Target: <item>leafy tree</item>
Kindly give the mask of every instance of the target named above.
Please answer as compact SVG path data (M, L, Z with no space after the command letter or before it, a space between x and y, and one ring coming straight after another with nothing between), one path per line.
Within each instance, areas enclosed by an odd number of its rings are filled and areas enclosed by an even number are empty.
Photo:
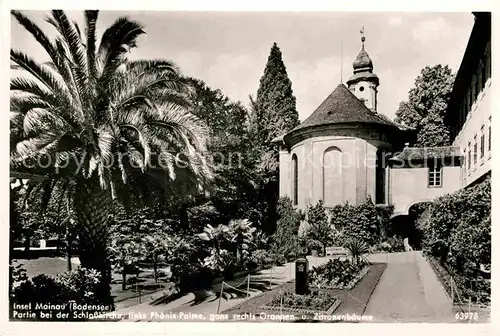
M419 147L428 147L445 146L449 145L450 140L448 127L444 124L444 117L449 99L453 86L455 77L450 68L439 64L432 67L426 66L422 71L415 81L414 87L409 92L408 101L401 102L396 114L395 122L402 122L411 127L416 128L417 134L417 140L415 145Z
M53 10L47 21L55 27L58 33L55 41L51 41L44 31L25 15L17 11L11 11L14 17L44 49L50 58L50 62L42 64L20 51L11 50L11 60L33 76L13 78L11 82L11 168L44 175L46 179L40 183L38 197L47 202L52 198L54 190L68 190L77 222L81 266L102 272L102 282L97 297L101 298L103 304L113 305L110 289L111 274L108 249L109 234L108 230L109 218L114 209L114 199L124 203L148 202L168 195L175 199L200 191L211 176L209 166L201 153L205 153L207 132L206 127L192 114L187 81L180 76L178 68L168 60L127 60L128 51L136 46L137 38L144 33L142 24L124 17L117 19L103 34L98 45L96 36L97 10L85 11L85 29L81 30L62 10ZM22 163L35 162L43 156L48 164L29 166Z
M280 136L291 130L299 124L298 113L296 109L296 99L293 94L292 85L286 70L279 47L274 43L271 49L257 93L255 100L251 99L251 114L250 123L253 147L253 156L256 161L257 171L260 176L257 180L259 193L259 197L265 201L266 209L264 228L268 234L272 234L276 227L276 212L279 193L278 184L278 169L279 165L278 150L271 142L275 137Z

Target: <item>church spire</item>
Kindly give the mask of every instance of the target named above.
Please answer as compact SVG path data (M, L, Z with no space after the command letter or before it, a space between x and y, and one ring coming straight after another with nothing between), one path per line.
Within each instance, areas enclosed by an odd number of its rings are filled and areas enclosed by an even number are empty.
M377 88L379 84L379 79L377 75L373 73L373 63L365 49L365 42L366 40L364 26L360 29L361 39L361 49L354 62L353 63L353 75L347 82L348 87L359 99L363 101L368 108L375 112L377 109Z
M366 38L364 32L364 25L360 31L362 46L361 45L361 50L358 55L356 59L353 63L353 69L354 74L361 72L372 72L373 68L373 64L368 54L365 50L365 44Z

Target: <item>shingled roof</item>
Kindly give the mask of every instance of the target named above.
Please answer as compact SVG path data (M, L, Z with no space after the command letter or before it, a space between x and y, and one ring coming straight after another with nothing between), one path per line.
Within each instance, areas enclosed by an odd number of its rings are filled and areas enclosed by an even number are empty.
M344 84L339 84L335 89L320 105L311 115L290 132L297 130L315 126L330 124L351 123L372 123L400 127L401 125L395 124L387 118L382 117L368 109L363 102L356 97Z
M408 147L404 148L402 152L391 158L391 160L401 160L405 161L414 160L437 159L444 158L459 157L461 156L459 147L447 146L442 147L425 147L421 148L413 147Z

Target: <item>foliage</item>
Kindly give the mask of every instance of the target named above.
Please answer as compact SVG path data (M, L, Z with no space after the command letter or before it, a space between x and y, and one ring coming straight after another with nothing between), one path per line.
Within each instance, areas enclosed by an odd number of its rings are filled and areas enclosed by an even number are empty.
M453 277L460 291L465 295L483 303L490 301L490 285L481 269L481 264L488 269L491 265L491 180L488 176L484 181L436 199L428 209L428 215L422 223L424 253L435 260L439 265L447 270Z
M312 206L309 204L306 212L308 227L306 232L306 236L311 240L320 242L321 246L321 252L324 253L324 248L330 244L332 240L332 230L331 226L328 222L327 214L322 202L321 200L316 204Z
M240 219L236 220L231 220L228 225L231 233L231 240L236 246L236 261L239 265L245 257L246 259L249 254L249 250L253 240L253 236L256 229L248 219Z
M369 247L366 243L361 240L357 238L350 238L345 242L344 246L352 260L353 264L359 264L365 261L367 262L367 259L365 257L366 254L369 253Z
M250 256L245 262L245 268L249 271L254 271L258 269L263 269L271 267L274 263L274 259L272 254L269 252L265 250L260 249L253 252Z
M27 277L19 278L14 281L12 292L12 302L23 304L31 303L33 307L37 303L41 303L57 305L61 305L65 304L65 311L71 311L67 305L70 301L74 301L78 304L86 304L90 305L99 303L100 299L97 296L97 287L100 281L101 276L99 272L83 268L78 269L59 274L54 278L42 274L29 279ZM99 312L104 312L101 310L88 309L88 313ZM42 310L46 312L52 309ZM71 313L69 319L73 318Z
M294 209L292 203L291 199L287 197L279 198L277 211L278 215L277 228L272 237L272 251L277 254L283 255L286 259L301 256L304 252L299 243L298 232L303 215Z
M257 140L259 144L268 144L276 137L291 130L299 124L298 113L296 109L296 100L292 90L292 84L288 77L286 69L282 59L282 53L275 42L271 49L263 75L260 80L260 84L255 101L256 106L256 110L251 120Z
M347 260L343 261L339 259L330 259L327 263L314 267L309 272L309 276L310 286L315 287L346 289L348 289L358 280L361 273L365 266L365 262L353 263Z
M11 115L10 136L11 146L10 157L11 169L44 175L48 178L39 184L30 197L40 198L45 205L58 193L64 192L71 201L76 217L82 266L102 271L102 284L99 294L105 304L112 303L109 284L111 280L107 240L108 219L114 210L114 199L126 204L161 202L166 200L179 201L200 192L213 176L211 168L205 157L208 132L206 127L191 111L189 82L180 75L180 71L174 63L166 60L127 60L128 52L137 46L138 37L145 33L141 24L123 17L116 20L98 40L96 32L98 10L85 11L85 29L81 30L62 10L53 10L47 20L57 31L55 41L51 40L39 26L19 11L11 11L17 22L29 32L48 55L50 62L39 63L23 52L11 50L10 60L31 75L12 78L10 106ZM47 168L35 164L42 156Z
M451 246L454 245L452 239L458 239L462 236L459 231L464 230L467 232L473 228L477 227L481 227L482 221L490 215L491 211L491 189L490 178L478 184L441 197L435 200L429 210L429 216L427 221L423 225L424 234L423 241L424 251L437 258L442 262L447 261ZM482 241L478 241L479 245L472 245L470 250L478 250L484 246ZM470 258L473 260L474 256L470 254Z
M317 289L312 289L308 294L304 295L298 295L291 291L279 291L274 295L272 299L266 306L278 307L282 304L283 307L297 308L306 309L326 311L337 301L334 295L328 292L324 292Z
M276 230L277 211L279 194L278 175L279 160L278 147L271 142L275 137L285 134L299 124L298 113L296 109L296 99L293 93L292 84L288 77L287 71L282 59L282 53L275 42L271 49L260 83L255 100L250 98L251 107L250 128L252 151L252 156L255 161L255 169L257 176L255 180L258 197L262 202L264 213L262 228L266 233L271 234Z
M343 205L335 205L330 211L331 223L336 230L343 233L344 242L351 238L358 238L371 246L375 244L381 240L387 232L389 214L392 213L392 206L384 209L376 207L369 197L365 202L354 206L347 203Z
M167 261L171 266L172 275L169 281L173 282L176 288L181 294L188 293L193 291L206 289L210 288L214 275L213 271L203 265L202 260L205 252L199 248L196 240L180 236L174 236L171 242L169 249L170 252L168 256Z
M408 101L401 102L396 114L395 122L402 122L409 126L416 128L417 132L417 141L415 145L418 147L430 147L445 146L449 145L450 140L448 127L444 124L444 116L447 108L447 104L453 87L455 77L450 68L439 64L432 67L427 66L421 71L420 75L416 78L414 87L409 92Z
M322 252L324 249L324 245L321 241L312 239L310 240L309 240L307 244L309 250L314 250Z

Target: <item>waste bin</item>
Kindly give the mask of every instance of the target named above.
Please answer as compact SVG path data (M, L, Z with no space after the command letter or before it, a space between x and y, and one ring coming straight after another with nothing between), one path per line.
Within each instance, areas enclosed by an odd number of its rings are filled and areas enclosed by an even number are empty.
M305 258L300 258L296 260L295 265L295 293L301 295L307 294L308 292L308 260Z

